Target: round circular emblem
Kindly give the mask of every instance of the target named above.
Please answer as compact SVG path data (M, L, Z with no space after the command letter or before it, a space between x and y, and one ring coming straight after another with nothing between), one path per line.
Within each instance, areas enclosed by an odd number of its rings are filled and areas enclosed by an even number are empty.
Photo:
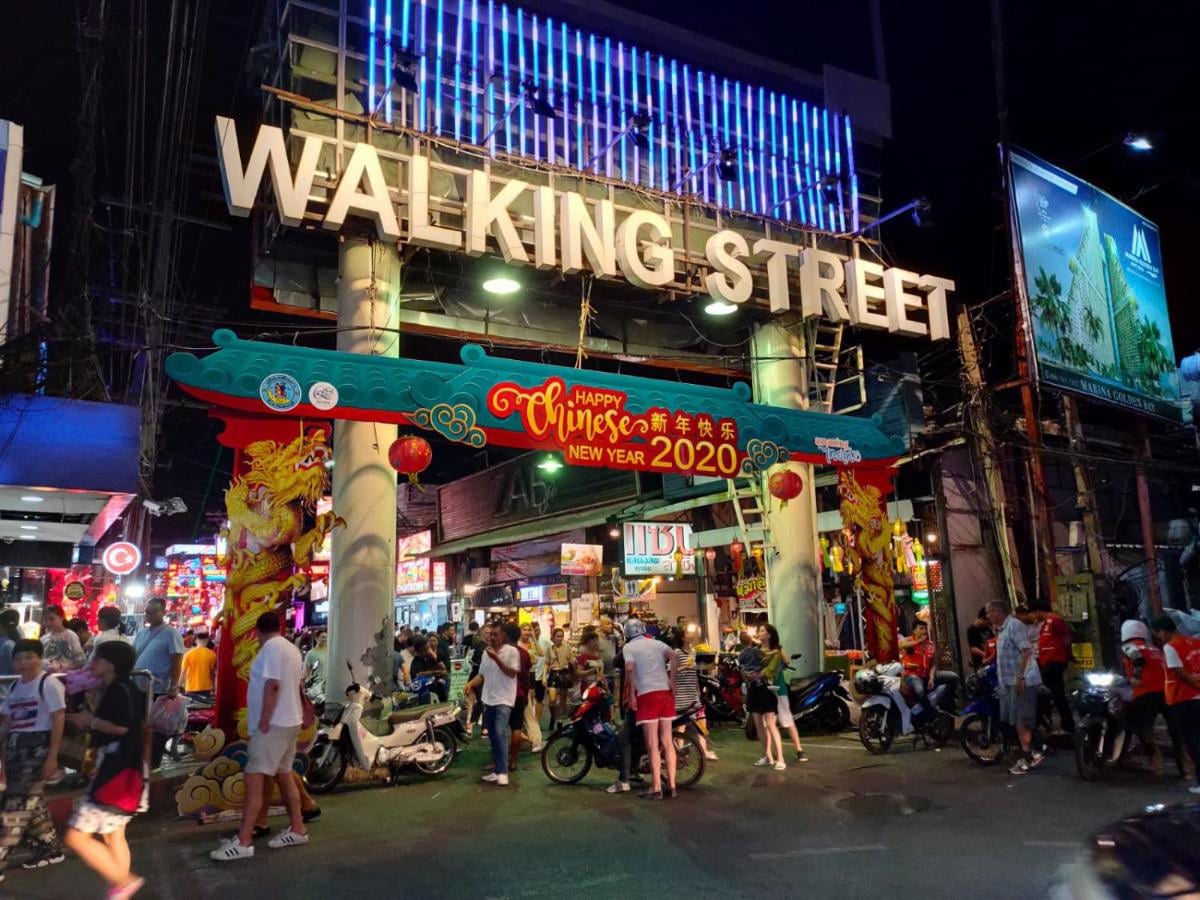
M266 377L260 384L260 398L269 409L280 412L286 412L295 408L300 404L302 397L302 391L298 382L293 376L283 373L275 373Z
M84 584L78 581L73 581L66 584L63 591L65 599L78 602L83 599L87 593Z
M337 388L329 382L319 381L311 385L308 392L308 399L311 406L320 411L326 411L338 406L339 396Z
M128 575L137 569L141 562L141 552L137 546L128 542L118 542L108 546L103 553L102 562L106 570L115 575Z

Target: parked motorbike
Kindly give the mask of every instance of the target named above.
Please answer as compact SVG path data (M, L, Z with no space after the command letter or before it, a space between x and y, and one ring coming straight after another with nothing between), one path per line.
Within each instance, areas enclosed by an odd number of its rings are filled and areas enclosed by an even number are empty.
M584 691L581 704L571 713L569 720L553 732L546 741L541 756L542 769L551 781L561 784L574 784L583 779L593 766L620 770L622 741L618 730L611 721L609 694L600 684L591 684ZM699 782L705 771L706 761L691 723L700 706L693 710L686 711L675 719L675 726L688 726L682 733L676 732L674 736L677 757L676 788L688 788ZM650 762L644 746L640 728L634 727L631 734L631 771L649 777Z
M914 744L919 740L941 747L953 736L954 717L947 708L950 702L948 686L940 684L919 701L906 695L902 677L902 667L896 662L858 671L855 682L857 690L866 697L862 704L859 729L860 739L867 751L877 755L887 752L898 735L913 734Z
M792 679L789 683L789 706L796 725L801 728L811 725L824 732L836 733L844 730L850 725L850 707L852 699L843 684L843 674L837 671L827 671ZM799 653L791 658L799 658Z
M1011 742L1011 728L1002 721L998 696L998 681L995 663L967 677L964 687L967 700L960 729L962 749L973 761L986 766L994 765L1002 761L1007 753Z
M747 717L744 700L743 677L735 656L730 654L722 654L718 661L716 673L712 675L701 675L699 679L701 699L709 722L731 721L741 725L745 724Z
M386 767L392 780L405 768L411 765L428 778L440 775L448 769L457 754L458 742L454 732L462 729L458 704L438 704L394 711L390 697L382 697L353 682L346 690L347 702L337 723L321 730L310 752L309 787L313 793L328 793L339 784L351 764L368 773L379 767ZM378 716L363 717L367 701L380 705Z
M1076 712L1075 753L1078 772L1084 780L1093 781L1100 777L1105 767L1117 763L1130 749L1134 742L1127 721L1127 706L1132 700L1132 686L1125 677L1105 672L1086 673L1084 685L1072 695Z

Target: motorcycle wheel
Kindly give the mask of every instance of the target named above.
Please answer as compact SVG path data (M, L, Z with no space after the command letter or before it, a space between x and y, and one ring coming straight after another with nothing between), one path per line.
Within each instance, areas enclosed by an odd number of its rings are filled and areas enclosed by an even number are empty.
M818 714L818 724L822 731L832 733L839 733L845 730L850 724L850 713L846 704L835 698L826 700L823 704Z
M334 790L343 778L348 764L348 758L341 747L327 741L314 747L310 754L309 768L306 777L310 793L323 794Z
M933 743L939 748L943 746L952 738L954 730L954 717L944 712L939 712L933 723L929 727L928 734Z
M436 762L413 762L414 767L423 775L429 777L435 777L444 773L454 761L455 755L455 746L453 736L448 734L443 734L442 728L435 731L436 740L443 748L443 755ZM424 737L416 743L422 745L432 745L427 737ZM449 737L449 744L443 739Z
M552 736L542 750L541 763L544 772L551 781L560 784L574 784L583 779L591 768L593 760L590 748L579 741L571 731L564 731Z
M677 761L676 770L676 786L680 789L690 788L701 780L706 768L706 759L695 736L689 733L674 735ZM667 784L667 775L664 763L662 774L663 783Z
M970 714L964 720L961 727L961 744L964 751L974 762L986 766L994 765L1002 761L1008 750L1008 738L1003 724L995 717Z
M860 719L859 730L860 740L869 753L877 756L887 752L891 745L894 738L892 730L887 721L888 710L882 706L873 706L863 710Z
M1077 769L1081 778L1086 781L1093 781L1098 780L1102 772L1103 764L1100 758L1101 749L1101 730L1097 725L1092 727L1076 729L1075 738L1075 754Z
M435 734L436 740L451 750L451 760L455 759L460 751L461 747L459 740L450 727L441 727L435 729Z

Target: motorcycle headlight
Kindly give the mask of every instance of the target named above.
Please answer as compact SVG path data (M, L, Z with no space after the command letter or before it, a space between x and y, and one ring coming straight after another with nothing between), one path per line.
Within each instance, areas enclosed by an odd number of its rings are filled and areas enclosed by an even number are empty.
M1085 677L1088 684L1095 687L1104 688L1108 688L1112 686L1115 676L1110 673L1087 673Z

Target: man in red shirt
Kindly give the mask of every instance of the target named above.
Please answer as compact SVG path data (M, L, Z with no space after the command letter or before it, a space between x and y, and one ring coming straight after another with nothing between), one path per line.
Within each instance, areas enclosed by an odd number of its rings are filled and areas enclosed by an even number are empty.
M926 689L932 690L939 684L947 684L952 703L957 693L958 677L955 672L939 672L937 660L937 647L929 637L927 623L918 620L913 626L912 634L908 637L902 637L899 642L902 663L906 682L919 697L923 697Z
M1180 776L1186 777L1185 754L1172 718L1168 714L1164 693L1166 673L1163 651L1152 643L1148 627L1139 620L1127 620L1121 625L1122 661L1133 688L1133 700L1128 709L1129 722L1150 762L1152 770L1157 775L1163 775L1162 755L1154 738L1155 723L1160 714L1166 719Z
M1038 663L1043 682L1050 690L1059 714L1062 730L1069 734L1074 732L1075 725L1065 689L1064 676L1072 657L1071 649L1072 639L1070 628L1063 618L1052 611L1049 601L1041 598L1032 605L1040 626L1038 636Z
M1200 639L1177 634L1176 625L1168 615L1159 615L1150 624L1157 641L1162 644L1166 676L1164 682L1164 692L1170 715L1195 767L1197 780L1188 790L1193 794L1200 794Z

